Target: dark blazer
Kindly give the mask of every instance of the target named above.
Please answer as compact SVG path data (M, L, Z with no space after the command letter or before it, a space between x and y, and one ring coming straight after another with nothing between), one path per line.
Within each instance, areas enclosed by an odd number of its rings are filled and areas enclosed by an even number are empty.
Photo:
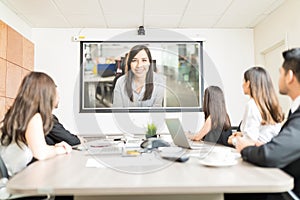
M278 135L274 137L271 141L259 147L251 146L244 148L241 153L242 157L244 160L257 165L265 167L275 167L280 168L289 174L294 177L294 187L293 191L300 197L300 175L299 171L300 163L300 107L293 113L289 116L287 120L282 127Z
M54 114L53 117L53 122L54 122L52 130L45 136L46 142L49 145L53 145L60 142L64 141L68 143L70 145L76 145L80 144L80 142L79 138L75 135L71 133L67 130L64 127L59 121L57 117Z

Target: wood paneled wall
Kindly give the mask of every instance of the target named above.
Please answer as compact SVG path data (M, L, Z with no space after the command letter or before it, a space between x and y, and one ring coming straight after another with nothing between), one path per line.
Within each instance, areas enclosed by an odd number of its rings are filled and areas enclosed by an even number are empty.
M12 28L0 20L0 120L2 120L6 111L13 102L16 95L19 87L23 78L26 74L34 69L34 44L20 34Z

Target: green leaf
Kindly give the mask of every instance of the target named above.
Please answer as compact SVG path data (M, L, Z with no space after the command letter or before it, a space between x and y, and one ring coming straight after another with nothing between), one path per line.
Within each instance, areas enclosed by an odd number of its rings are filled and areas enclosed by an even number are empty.
M156 135L157 128L155 124L151 123L152 124L148 124L147 127L147 133L145 133L149 136L153 136Z

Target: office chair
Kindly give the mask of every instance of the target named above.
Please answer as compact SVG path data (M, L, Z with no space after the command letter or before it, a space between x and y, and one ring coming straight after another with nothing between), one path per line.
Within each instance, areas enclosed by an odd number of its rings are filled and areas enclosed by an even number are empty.
M281 170L283 170L284 171L291 176L294 177L294 187L293 191L289 191L285 193L284 194L283 196L285 200L299 200L299 196L296 196L300 194L300 170L299 172L300 164L300 159L298 159L289 164Z
M298 196L292 191L291 190L287 192L282 194L284 200L299 200Z
M7 169L3 160L1 156L0 157L0 200L4 199L8 199L25 200L54 200L54 197L49 195L41 196L29 196L21 194L15 195L9 194L7 190L6 189L6 185L8 181L9 177Z

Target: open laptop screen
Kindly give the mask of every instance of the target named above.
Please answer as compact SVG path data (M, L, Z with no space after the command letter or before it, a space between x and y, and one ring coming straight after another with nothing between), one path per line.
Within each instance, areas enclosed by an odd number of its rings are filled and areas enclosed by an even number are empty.
M175 145L186 148L191 148L190 144L187 137L184 132L183 128L179 119L177 118L167 118L169 119L165 119L165 121L171 136Z

